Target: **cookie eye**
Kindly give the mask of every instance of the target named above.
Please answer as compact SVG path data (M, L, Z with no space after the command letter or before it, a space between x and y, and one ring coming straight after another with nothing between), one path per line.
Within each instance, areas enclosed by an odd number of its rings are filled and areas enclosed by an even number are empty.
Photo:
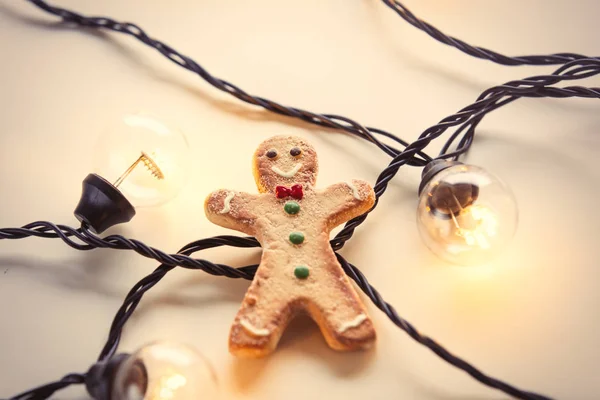
M277 151L273 149L270 150L266 152L266 156L271 159L275 158L277 155Z
M295 157L301 154L301 149L297 147L294 147L290 149L290 154Z

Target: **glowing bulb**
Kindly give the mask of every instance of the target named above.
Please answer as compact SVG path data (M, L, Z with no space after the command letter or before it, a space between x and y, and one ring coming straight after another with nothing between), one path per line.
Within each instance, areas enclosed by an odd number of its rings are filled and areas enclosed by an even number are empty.
M184 135L180 132L167 126L155 118L140 114L134 114L123 117L119 124L108 128L98 140L94 155L94 172L108 181L118 188L135 207L152 206L163 204L175 197L186 183L190 160L188 143Z
M110 400L189 400L206 399L215 400L219 398L217 381L210 365L197 351L190 347L181 344L170 342L156 342L143 347L127 358L117 367L112 384Z
M136 212L134 207L152 206L163 204L176 196L186 183L190 160L187 140L181 132L170 128L156 119L140 114L125 116L120 123L107 129L99 139L94 152L94 173L84 178L81 199L75 211L75 217L95 232L100 233L116 224L127 222L132 219Z
M428 248L437 255L447 261L458 264L469 265L484 263L496 257L513 238L517 223L517 209L515 200L509 188L498 179L481 168L455 162L435 161L424 170L417 213L417 223L420 234Z

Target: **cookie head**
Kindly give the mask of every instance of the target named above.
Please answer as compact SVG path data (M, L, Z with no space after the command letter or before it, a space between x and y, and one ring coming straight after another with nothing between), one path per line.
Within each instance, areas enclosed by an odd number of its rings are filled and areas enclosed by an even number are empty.
M275 192L276 186L290 186L296 184L300 184L304 186L312 186L316 183L316 179L318 168L318 163L316 153L313 147L302 138L291 136L277 136L267 140L260 144L254 155L254 172L256 181L258 188L261 193L270 192Z

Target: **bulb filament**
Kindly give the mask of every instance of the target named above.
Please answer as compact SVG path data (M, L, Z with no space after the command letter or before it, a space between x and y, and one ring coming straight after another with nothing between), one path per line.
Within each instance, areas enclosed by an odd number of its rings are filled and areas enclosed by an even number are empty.
M467 245L472 246L478 246L482 249L489 249L491 245L488 238L496 235L497 231L497 221L493 212L485 207L472 205L462 209L458 200L453 196L460 211L455 215L454 211L450 211L452 220L456 228L456 234L464 239ZM460 218L461 222L458 221L457 214Z
M117 187L129 176L140 163L143 163L146 168L150 173L154 177L159 180L164 179L164 175L162 171L158 166L152 157L146 153L142 151L141 154L135 162L114 182L114 186Z

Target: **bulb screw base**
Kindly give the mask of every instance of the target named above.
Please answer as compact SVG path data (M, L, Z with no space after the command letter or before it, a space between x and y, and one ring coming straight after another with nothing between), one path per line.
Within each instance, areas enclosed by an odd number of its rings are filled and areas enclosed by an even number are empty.
M83 181L81 198L74 212L75 217L81 222L87 224L93 232L98 234L117 224L129 222L136 214L134 207L116 187L103 178L96 174L89 174Z
M441 183L431 189L427 202L430 211L439 218L448 219L460 214L462 210L475 202L479 195L479 187L469 183L454 183L456 184ZM444 170L457 165L463 165L462 162L449 160L434 160L426 165L422 173L422 179L419 188L419 196L428 183L438 174Z
M418 195L420 195L425 187L431 180L437 174L446 169L456 165L462 165L463 163L458 161L441 159L435 159L428 163L424 168L421 175L421 182L418 189Z
M122 353L114 356L108 360L104 361L100 361L91 366L86 374L85 379L85 383L86 389L92 398L96 400L110 400L111 398L112 384L118 368L131 354Z

